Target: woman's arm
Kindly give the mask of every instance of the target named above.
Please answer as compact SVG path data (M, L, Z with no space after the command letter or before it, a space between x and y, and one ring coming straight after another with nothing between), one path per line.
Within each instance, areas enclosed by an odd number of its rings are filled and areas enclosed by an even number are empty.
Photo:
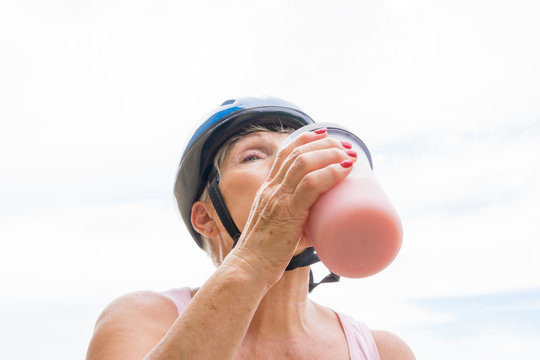
M258 192L248 220L237 245L215 272L199 290L182 314L172 325L167 333L163 334L164 322L156 319L142 307L123 309L121 304L114 305L108 311L111 315L98 322L93 340L90 345L87 360L143 359L151 360L166 359L231 359L237 353L258 305L270 287L280 279L300 240L303 227L311 206L320 195L345 178L352 170L339 165L344 160L349 159L340 142L312 132L301 135L278 154L269 175ZM152 349L148 354L148 346L154 343Z
M232 359L237 352L244 337L251 320L262 298L271 285L254 276L248 270L232 264L222 264L208 281L203 285L171 328L169 332L145 359L149 360L166 359Z
M232 359L236 353L257 307L270 285L250 274L246 275L245 271L238 266L223 264L199 290L180 317L173 321L177 313L176 307L165 297L157 293L143 292L126 295L116 300L107 307L98 319L87 355L87 360L146 359Z

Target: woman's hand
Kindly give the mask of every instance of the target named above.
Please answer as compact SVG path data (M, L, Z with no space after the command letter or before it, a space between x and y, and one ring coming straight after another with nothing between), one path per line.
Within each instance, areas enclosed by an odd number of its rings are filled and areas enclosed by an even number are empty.
M268 176L259 189L255 197L248 220L237 245L222 265L230 264L248 266L246 270L253 274L253 271L271 286L280 279L298 245L311 207L321 195L340 182L350 173L355 154L349 150L350 146L328 136L325 130L303 133L279 151Z

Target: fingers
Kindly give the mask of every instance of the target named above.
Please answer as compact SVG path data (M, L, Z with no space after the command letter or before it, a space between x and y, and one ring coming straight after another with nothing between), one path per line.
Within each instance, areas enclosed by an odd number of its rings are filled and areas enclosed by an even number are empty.
M277 155L274 163L269 175L269 178L273 178L277 176L281 169L284 163L287 159L292 151L297 148L301 146L317 140L326 138L327 136L326 130L322 131L312 131L306 132L301 134L290 143L281 149L280 150ZM282 173L282 178L284 175Z
M303 134L282 149L278 155L280 159L280 170L274 170L274 176L272 181L275 185L279 184L282 191L292 195L291 202L291 208L300 213L311 207L318 197L340 182L351 172L353 163L357 160L357 153L351 149L351 144L327 136L326 130L318 133L311 132Z
M341 163L332 164L320 169L310 172L301 179L296 189L291 202L291 207L293 211L302 211L311 207L320 196L345 179L345 178L352 170L352 164L346 160Z
M282 188L287 192L291 193L296 191L297 187L304 177L313 172L324 168L333 164L339 164L346 160L351 160L356 159L345 151L336 147L329 148L325 148L303 153L294 158L292 165L288 169L282 183Z
M284 185L290 190L294 190L303 174L320 168L328 165L332 163L339 162L348 158L355 159L357 154L349 148L350 144L346 144L336 139L327 136L326 129L321 129L325 131L320 133L311 132L303 133L299 137L279 151L273 168L270 173L270 178L276 183L282 183L287 176L288 180ZM325 152L321 150L329 150Z

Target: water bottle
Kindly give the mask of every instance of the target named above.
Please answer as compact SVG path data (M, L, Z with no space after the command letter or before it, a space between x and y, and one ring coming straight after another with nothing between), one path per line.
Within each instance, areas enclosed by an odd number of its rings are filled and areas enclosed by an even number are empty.
M284 146L301 133L326 127L329 137L352 143L352 148L358 154L351 173L341 182L322 195L311 208L305 229L309 242L314 248L321 261L335 274L351 278L358 278L370 276L386 268L398 254L402 241L402 225L398 214L379 183L372 172L372 160L369 150L361 140L343 126L331 123L315 123L304 126L292 133L281 146Z

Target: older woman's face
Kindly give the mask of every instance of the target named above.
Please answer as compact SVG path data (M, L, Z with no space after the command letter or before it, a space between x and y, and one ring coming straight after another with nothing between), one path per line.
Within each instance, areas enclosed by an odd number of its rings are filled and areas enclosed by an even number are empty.
M242 231L246 223L257 191L269 173L272 166L278 149L281 143L287 138L288 134L282 133L260 131L249 134L237 141L226 156L220 170L221 174L220 188L228 209L237 227Z

